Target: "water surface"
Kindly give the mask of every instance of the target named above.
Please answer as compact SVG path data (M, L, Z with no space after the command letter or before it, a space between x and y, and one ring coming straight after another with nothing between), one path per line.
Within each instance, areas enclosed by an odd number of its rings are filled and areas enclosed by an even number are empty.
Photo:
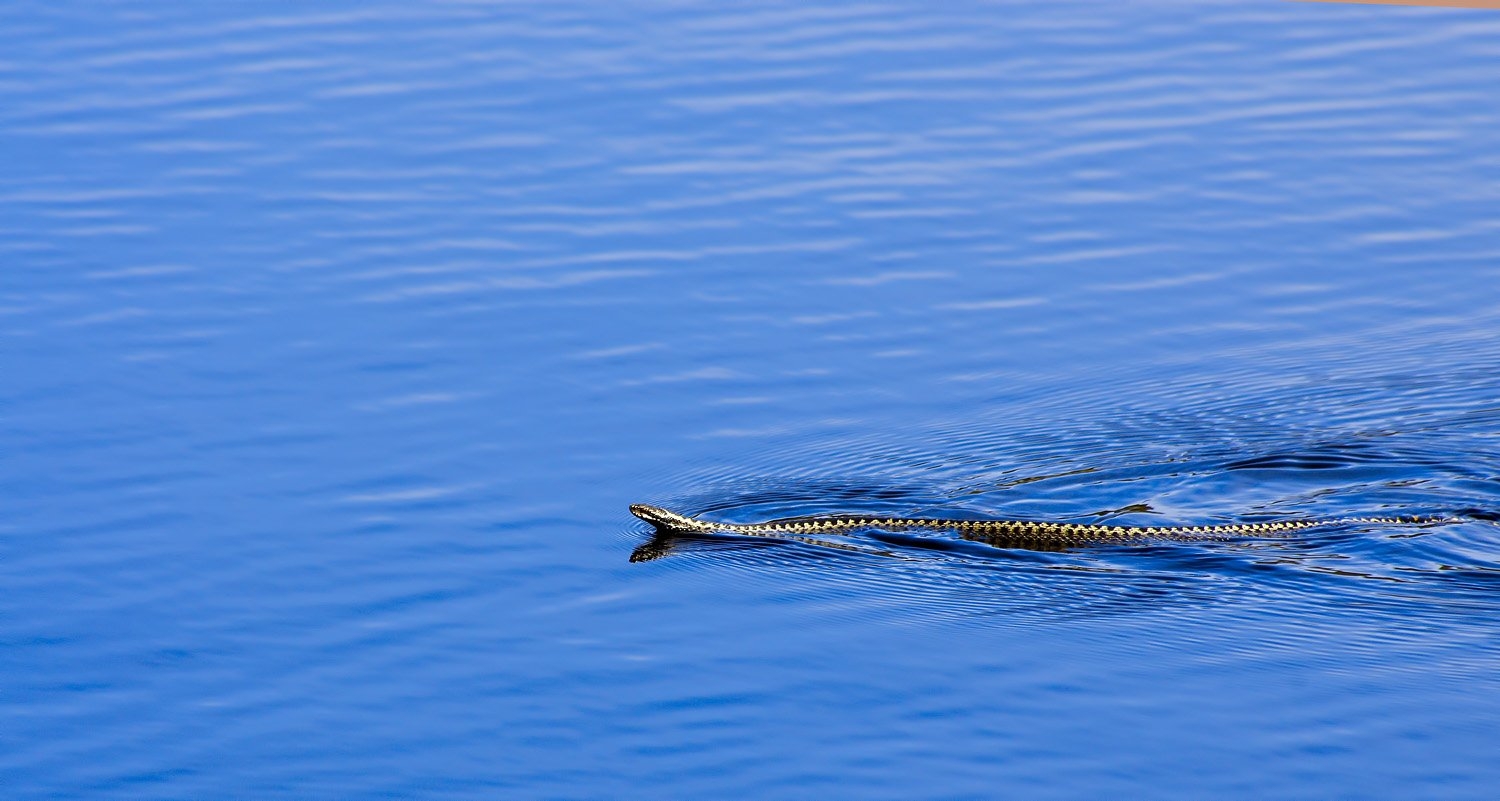
M1500 97L1493 88L1500 18L1486 12L1297 4L642 4L67 4L11 3L0 24L0 783L11 797L529 797L1489 797L1500 778L1500 439ZM880 554L726 537L684 542L651 562L627 561L651 533L625 511L635 501L736 521L837 512L1174 524L1353 515L1444 515L1455 522L1430 528L1348 526L1291 538L1037 553L942 538L854 537Z

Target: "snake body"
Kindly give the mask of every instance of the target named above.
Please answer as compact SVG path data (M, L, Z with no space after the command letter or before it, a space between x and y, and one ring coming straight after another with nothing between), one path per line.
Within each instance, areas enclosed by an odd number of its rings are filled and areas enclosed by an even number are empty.
M976 520L847 515L779 520L750 524L738 524L703 520L645 504L631 505L630 512L665 533L694 534L729 534L790 539L801 539L826 535L840 535L866 529L894 532L925 530L952 531L967 539L1007 546L1026 547L1032 545L1054 548L1093 544L1124 544L1154 541L1206 541L1281 535L1316 528L1349 525L1423 525L1442 521L1408 517L1347 517L1222 524L1218 525L1150 527L1012 520Z

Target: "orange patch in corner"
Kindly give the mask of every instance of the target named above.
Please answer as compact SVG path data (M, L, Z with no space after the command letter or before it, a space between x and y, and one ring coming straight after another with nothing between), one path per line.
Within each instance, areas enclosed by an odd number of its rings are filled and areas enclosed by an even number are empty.
M1500 10L1500 0L1299 0L1303 2L1315 2L1357 4L1391 5L1419 7L1438 7L1476 9L1487 9Z

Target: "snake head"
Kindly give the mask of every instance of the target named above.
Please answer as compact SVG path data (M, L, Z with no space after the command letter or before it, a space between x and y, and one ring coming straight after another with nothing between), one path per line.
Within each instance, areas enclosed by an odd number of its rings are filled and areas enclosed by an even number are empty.
M629 507L632 514L661 530L673 531L694 530L703 527L700 522L662 508L644 504L633 504Z

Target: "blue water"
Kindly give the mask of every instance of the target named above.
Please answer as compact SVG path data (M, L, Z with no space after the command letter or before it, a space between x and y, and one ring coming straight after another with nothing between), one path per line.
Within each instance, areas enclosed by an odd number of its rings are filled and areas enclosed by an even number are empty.
M778 4L13 2L0 9L0 792L7 798L1492 798L1500 777L1500 37L1495 13L1287 3ZM1355 524L1287 538L1039 552L866 532L847 540L877 554L731 536L662 542L660 559L630 563L651 532L625 510L634 501L737 522L829 512L1193 524L1347 515L1438 515L1453 522L1426 528Z

